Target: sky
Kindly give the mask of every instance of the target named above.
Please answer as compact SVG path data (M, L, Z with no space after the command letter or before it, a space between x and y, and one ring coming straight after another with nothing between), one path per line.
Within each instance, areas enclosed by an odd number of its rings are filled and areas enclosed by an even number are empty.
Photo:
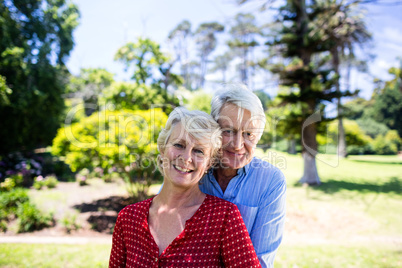
M129 79L129 74L124 72L124 65L113 60L114 56L118 49L128 42L134 42L138 36L148 37L160 43L164 48L169 32L185 19L191 22L194 30L200 23L213 21L217 21L225 25L230 24L230 19L240 12L251 12L258 16L257 7L266 0L256 0L251 4L240 6L236 5L234 0L106 0L90 1L86 0L72 0L78 7L81 13L80 24L74 32L75 46L67 63L70 72L78 75L81 68L104 68L115 74L117 80L125 80ZM367 25L373 36L373 41L370 45L370 49L363 52L377 56L369 62L369 74L353 73L351 80L351 86L362 90L359 96L369 99L373 89L372 78L377 77L385 80L391 77L387 74L388 68L399 66L398 56L402 59L402 0L400 5L366 5L368 10L367 17ZM274 94L275 89L268 89L268 94ZM386 3L391 0L381 0Z

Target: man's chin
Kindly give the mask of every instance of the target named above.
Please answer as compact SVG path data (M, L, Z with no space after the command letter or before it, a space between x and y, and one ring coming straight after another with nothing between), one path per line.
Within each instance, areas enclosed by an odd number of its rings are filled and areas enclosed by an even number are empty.
M242 157L241 159L235 158L223 157L221 160L221 167L225 168L238 169L243 167L248 163L246 159Z

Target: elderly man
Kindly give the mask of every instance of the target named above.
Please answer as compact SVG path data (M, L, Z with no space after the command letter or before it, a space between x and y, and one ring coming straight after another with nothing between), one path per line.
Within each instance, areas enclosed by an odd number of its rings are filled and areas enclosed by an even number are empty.
M202 192L222 198L236 204L240 211L248 231L262 267L273 267L275 255L282 238L285 215L285 200L286 184L284 176L280 170L269 163L254 157L256 145L261 137L265 124L265 115L260 101L256 95L243 86L236 86L224 90L215 95L211 103L211 114L221 127L223 144L221 161L216 168L210 170L202 179L200 183L200 188Z

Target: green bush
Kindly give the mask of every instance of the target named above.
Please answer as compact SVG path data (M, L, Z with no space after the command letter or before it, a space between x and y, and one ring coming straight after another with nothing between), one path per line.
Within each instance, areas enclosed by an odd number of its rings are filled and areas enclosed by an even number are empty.
M88 169L88 173L100 167L104 172L103 177L108 178L107 174L116 172L130 184L134 183L137 187L130 187L130 189L141 189L141 185L147 186L151 180L160 178L160 174L157 169L156 160L157 151L156 140L167 119L166 115L161 109L145 110L134 111L128 110L111 111L105 110L95 113L88 117L84 118L78 122L60 129L53 142L52 153L57 156L65 157L65 161L71 168L73 172ZM79 181L85 178L80 176ZM88 179L89 174L85 179Z
M7 230L7 224L10 219L17 218L18 220L18 232L24 232L31 231L43 228L51 225L53 220L53 216L44 214L36 208L36 206L31 203L26 189L16 188L8 192L2 192L0 195L0 230L4 231Z
M44 181L44 185L49 189L54 188L57 186L58 182L57 178L55 176L49 175L50 176L46 176Z
M66 216L61 219L61 223L64 227L65 228L67 233L71 233L71 231L80 229L81 227L77 222L77 215L75 214L72 215L68 214Z
M54 188L57 186L58 182L57 178L54 176L46 176L44 179L43 176L39 176L35 178L34 182L33 187L38 190L43 189L41 188L46 187L49 189Z
M16 185L14 180L10 178L6 178L4 182L0 183L0 190L3 191L9 191L13 189Z
M27 190L21 188L17 188L8 192L4 192L0 194L0 210L3 211L7 215L11 213L15 213L18 206L18 205L29 201L29 196L28 198Z
M29 202L19 204L16 212L16 215L18 219L18 232L30 232L35 230L39 230L52 225L53 217L51 214L47 215L42 213L35 205Z
M0 183L0 190L3 191L10 191L16 187L18 187L22 186L23 180L23 175L20 173L13 175L12 176L5 179L4 182Z
M90 175L90 171L86 168L83 169L79 171L76 175L76 181L80 184L78 185L82 186L88 185L88 180Z

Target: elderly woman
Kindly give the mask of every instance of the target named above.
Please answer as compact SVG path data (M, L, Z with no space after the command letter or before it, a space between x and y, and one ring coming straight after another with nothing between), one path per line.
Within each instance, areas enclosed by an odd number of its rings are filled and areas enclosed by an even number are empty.
M221 132L219 126L211 116L203 112L197 111L188 111L183 108L177 108L170 114L165 128L161 132L158 138L158 165L164 177L163 186L159 194L152 198L126 207L119 214L113 234L113 243L108 267L235 267L261 267L247 231L236 205L218 198L202 193L198 185L199 181L213 163L221 144Z

